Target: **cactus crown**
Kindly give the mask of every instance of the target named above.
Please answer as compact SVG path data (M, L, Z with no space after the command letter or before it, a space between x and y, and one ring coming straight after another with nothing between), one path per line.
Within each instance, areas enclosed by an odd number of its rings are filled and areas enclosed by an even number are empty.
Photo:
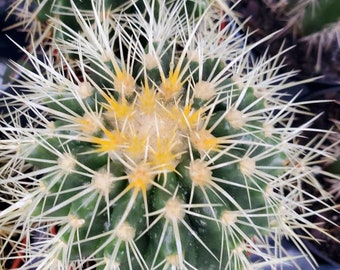
M134 12L111 13L106 1L91 1L93 9L86 12L70 1L76 26L68 25L57 19L51 19L63 38L54 40L52 48L41 57L27 53L35 71L15 65L22 73L24 81L18 81L26 95L13 95L3 92L5 105L17 110L1 122L3 135L1 159L7 163L0 170L7 180L5 185L14 195L9 207L0 213L0 226L14 221L19 241L24 237L32 239L23 247L18 243L9 251L0 247L1 261L3 266L19 254L26 254L22 269L67 269L71 266L76 269L246 269L277 264L279 260L271 261L270 239L278 240L275 247L284 253L279 239L283 235L299 239L292 229L297 226L315 226L307 222L309 200L322 200L309 196L301 188L302 183L316 184L311 172L314 158L323 152L310 146L300 146L292 142L308 125L296 128L291 125L295 113L303 112L294 101L286 102L280 99L279 90L290 85L284 81L293 73L278 74L277 58L253 60L251 56L252 46L246 46L246 36L240 35L240 27L232 20L226 25L220 13L231 14L229 8L219 1L211 1L204 9L190 1L143 1L132 5ZM249 254L256 254L265 261L258 264L249 262ZM306 252L304 246L300 243L301 252ZM297 214L297 207L304 210Z

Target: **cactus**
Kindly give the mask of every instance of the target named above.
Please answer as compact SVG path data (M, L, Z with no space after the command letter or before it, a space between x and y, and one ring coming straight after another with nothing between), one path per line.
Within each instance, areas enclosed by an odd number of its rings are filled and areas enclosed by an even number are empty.
M301 52L306 52L307 64L310 60L314 66L312 74L317 73L325 75L328 72L323 72L322 69L324 65L322 57L326 57L327 61L326 65L333 62L332 72L338 73L338 62L337 57L340 44L339 40L340 18L340 8L339 1L335 0L300 0L278 1L262 0L271 10L279 22L280 21L285 21L286 23L282 25L283 29L281 34L285 35L289 33L293 35L288 39L293 38L293 42L297 45L301 46Z
M82 31L81 27L78 23L72 11L72 5L76 6L88 20L94 21L91 1L73 0L56 0L52 1L30 0L15 0L9 11L9 16L15 17L18 22L11 27L21 27L28 35L28 39L34 39L34 47L28 47L29 50L36 50L39 45L54 45L49 40L64 39L68 37L67 29L70 28L74 31ZM104 3L105 12L109 12L112 17L120 16L123 12L126 13L145 12L142 0L136 0L132 1L126 0L106 0ZM198 3L192 0L188 0L180 12L184 12L184 7L190 16L197 16L203 12L209 1L205 0ZM155 1L154 13L158 14L159 4ZM171 6L173 1L168 0L164 1L167 6ZM62 22L62 27L58 22Z
M307 43L308 47L307 54L311 56L313 50L317 52L316 57L315 70L320 73L322 56L325 52L335 50L340 47L339 37L340 27L340 6L338 1L330 0L319 0L317 1L313 0L308 4L304 4L307 6L300 8L298 5L290 12L297 17L297 23L300 27L300 38L303 43ZM337 52L333 52L333 58ZM292 22L295 20L293 15Z
M262 0L268 8L270 8L272 12L277 13L282 13L286 15L288 19L286 27L293 27L295 31L300 33L300 35L305 36L322 31L327 28L330 24L338 23L340 11L338 1L334 0L302 0L294 1L296 0L281 1L275 2L268 0Z
M76 20L71 11L73 3L85 14L91 17L92 6L91 1L85 1L77 0L73 1L67 0L43 1L37 0L15 0L8 13L17 19L15 26L21 26L30 36L29 38L35 39L34 44L36 47L42 43L46 43L50 39L54 40L56 37L62 38L63 31L56 30L56 20L60 20L77 32L80 28ZM113 17L117 12L126 11L132 6L131 1L126 1L120 0L118 1L106 1L107 5L107 12L109 9Z
M0 212L0 227L11 227L12 231L0 251L0 265L5 268L18 257L24 258L20 269L257 269L267 265L274 267L292 258L281 245L281 237L291 238L313 266L313 260L294 228L318 228L308 221L310 202L317 201L329 208L322 198L328 194L322 191L319 199L303 191L302 185L319 185L313 174L315 159L328 153L312 144L304 146L295 144L301 133L308 129L309 122L299 127L292 126L295 114L306 113L300 103L283 100L279 91L297 83L286 82L295 72L279 74L278 56L254 60L250 52L256 45L247 46L247 35L241 35L242 26L232 19L227 23L220 13L231 14L229 7L221 1L210 1L202 14L193 15L186 1L140 1L133 14L120 9L120 16L113 18L105 1L91 1L92 13L84 12L71 1L71 9L79 28L75 28L55 19L57 30L68 38L52 40L53 48L58 48L59 62L48 48L42 57L25 51L35 71L13 64L23 77L17 83L24 95L3 92L2 105L9 111L1 121L1 162L2 188L10 197L7 207ZM262 259L252 261L252 254Z
M290 1L286 11L288 16L289 16L299 24L297 25L292 25L299 28L303 36L309 35L325 29L331 24L338 23L340 9L337 1L331 0L309 0L305 1Z

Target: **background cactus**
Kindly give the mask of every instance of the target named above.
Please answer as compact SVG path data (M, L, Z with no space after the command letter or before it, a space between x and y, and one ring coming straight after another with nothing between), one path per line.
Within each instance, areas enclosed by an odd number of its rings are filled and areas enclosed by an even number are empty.
M294 47L289 53L284 56L289 69L301 69L300 76L307 77L321 75L324 77L319 81L336 84L340 82L339 63L339 44L340 8L337 0L306 0L288 1L284 0L280 1L266 0L251 0L247 1L240 1L240 5L237 6L237 10L241 15L245 19L251 16L246 25L257 32L252 39L260 39L265 36L274 32L280 30L266 45L258 49L261 53L270 43L270 53L275 55L284 42L287 48L291 46Z
M55 18L57 30L67 38L51 40L54 46L40 57L25 51L35 71L13 64L21 73L23 79L16 82L25 94L17 95L3 92L3 116L1 132L2 189L10 196L5 209L0 212L0 227L11 227L13 231L0 249L0 264L4 269L19 256L24 258L20 269L201 269L256 269L268 265L274 268L283 261L292 259L280 244L282 236L292 239L306 257L311 256L294 229L319 228L308 221L310 202L317 201L329 208L322 200L328 194L321 189L321 196L317 198L305 192L301 185L319 186L313 174L315 158L329 155L312 142L304 147L295 143L302 131L308 130L309 122L299 128L292 125L295 114L304 113L302 104L281 100L279 91L294 84L286 82L295 72L279 74L278 56L253 60L251 50L258 44L247 46L247 35L241 35L242 26L232 19L230 8L221 1L211 1L203 13L196 16L184 1L143 1L133 6L133 13L115 9L120 15L113 18L107 1L91 1L92 12L84 12L72 2L70 6L79 27L74 28ZM262 260L251 262L250 256L257 255ZM56 47L58 51L58 62L52 55ZM222 13L230 20L228 24Z
M340 34L340 7L338 1L330 0L311 0L309 1L290 1L286 8L286 13L289 19L287 24L287 28L292 27L300 40L308 46L307 55L311 57L316 57L315 70L319 73L321 68L322 55L329 50L338 50L340 46L339 40ZM335 51L333 57L339 53Z
M331 26L332 29L339 24L339 14L340 10L339 6L336 1L332 0L309 0L305 1L288 1L287 5L284 9L286 13L292 20L288 22L291 27L295 27L296 31L301 32L303 36L307 36L324 30Z

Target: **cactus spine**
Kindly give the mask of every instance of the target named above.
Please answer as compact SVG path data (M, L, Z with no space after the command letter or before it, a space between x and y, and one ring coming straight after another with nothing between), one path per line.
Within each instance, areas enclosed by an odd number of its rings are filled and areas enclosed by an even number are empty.
M0 213L0 227L14 222L17 241L12 249L0 248L0 264L4 267L19 254L25 254L22 269L141 269L255 269L267 265L274 266L280 262L274 255L286 253L279 239L284 236L294 239L305 256L309 253L293 229L299 226L316 228L306 220L309 214L308 203L312 200L323 201L303 192L301 184L318 184L312 173L314 157L328 154L312 146L299 146L293 142L309 126L293 127L292 122L296 113L304 113L297 103L281 101L279 91L289 85L286 81L292 73L278 74L276 57L252 62L251 53L252 46L246 46L246 37L239 34L241 27L232 21L222 28L225 19L220 16L222 10L229 15L230 9L220 1L210 1L205 11L193 16L193 9L184 1L144 1L132 6L135 10L132 14L122 9L119 16L111 17L107 1L91 1L92 12L83 14L73 1L70 6L78 26L74 28L55 19L58 31L67 38L53 41L53 48L57 48L60 61L56 62L49 50L41 57L26 53L36 71L16 66L22 73L24 80L18 82L26 95L12 95L5 92L2 102L14 110L2 120L1 159L7 163L1 169L6 190L10 190L13 197L7 208ZM261 257L263 262L250 262L251 253ZM19 245L25 236L26 245ZM273 238L275 252L271 252Z

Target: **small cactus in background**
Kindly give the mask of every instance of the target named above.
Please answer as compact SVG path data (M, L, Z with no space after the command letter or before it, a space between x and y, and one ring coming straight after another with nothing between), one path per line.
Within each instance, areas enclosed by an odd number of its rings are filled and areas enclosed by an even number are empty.
M340 6L338 0L311 0L309 1L299 1L299 3L290 4L292 6L288 12L288 16L292 19L287 23L295 27L295 32L299 33L300 38L302 42L306 42L308 46L307 55L312 56L311 51L313 50L317 52L316 58L315 69L319 73L321 68L322 54L326 51L333 50L340 47ZM334 55L339 54L337 50ZM295 2L294 0L289 2Z
M295 33L300 36L306 37L315 33L319 33L323 31L338 28L339 22L340 12L340 8L337 0L297 0L299 1L291 0L276 1L268 0L262 0L271 10L272 12L285 14L288 20L287 23L286 28L293 28Z
M123 9L115 9L115 17L111 16L109 1L91 1L91 8L85 12L71 0L69 9L78 25L76 29L56 18L52 19L54 26L66 39L52 39L53 48L38 56L25 51L35 71L13 64L23 77L17 83L24 95L2 93L3 108L10 110L1 121L1 186L8 196L7 207L0 212L0 228L12 228L9 238L0 249L0 265L5 268L18 257L24 258L20 269L203 269L257 269L268 265L274 268L283 261L292 259L281 245L281 237L292 239L307 258L310 254L294 229L318 228L307 219L310 214L309 204L313 201L324 202L302 190L302 185L319 186L313 175L315 158L329 154L313 145L302 146L294 143L310 123L297 128L292 125L295 115L304 112L302 104L281 100L280 90L295 84L286 82L295 72L279 74L278 56L254 60L250 52L256 45L246 45L247 36L241 36L242 26L231 19L227 24L221 14L231 14L229 7L221 1L209 1L204 9L187 5L190 1L144 1L131 5L135 12L130 13ZM58 50L58 62L51 50ZM251 261L252 254L262 260ZM194 10L201 11L193 17Z
M280 1L262 0L278 18L278 20L286 21L286 23L283 27L282 35L286 35L288 31L293 34L294 43L300 43L300 45L306 53L307 58L314 59L314 69L313 73L322 73L322 67L323 55L328 55L325 62L333 62L338 63L338 59L340 43L340 8L339 1L335 0L286 0ZM337 68L334 69L338 72Z
M285 10L286 14L292 19L292 22L288 22L291 26L296 28L296 31L300 31L303 36L307 36L317 32L322 31L333 24L339 24L339 18L340 8L337 1L331 0L311 0L303 1L290 1L289 2Z

